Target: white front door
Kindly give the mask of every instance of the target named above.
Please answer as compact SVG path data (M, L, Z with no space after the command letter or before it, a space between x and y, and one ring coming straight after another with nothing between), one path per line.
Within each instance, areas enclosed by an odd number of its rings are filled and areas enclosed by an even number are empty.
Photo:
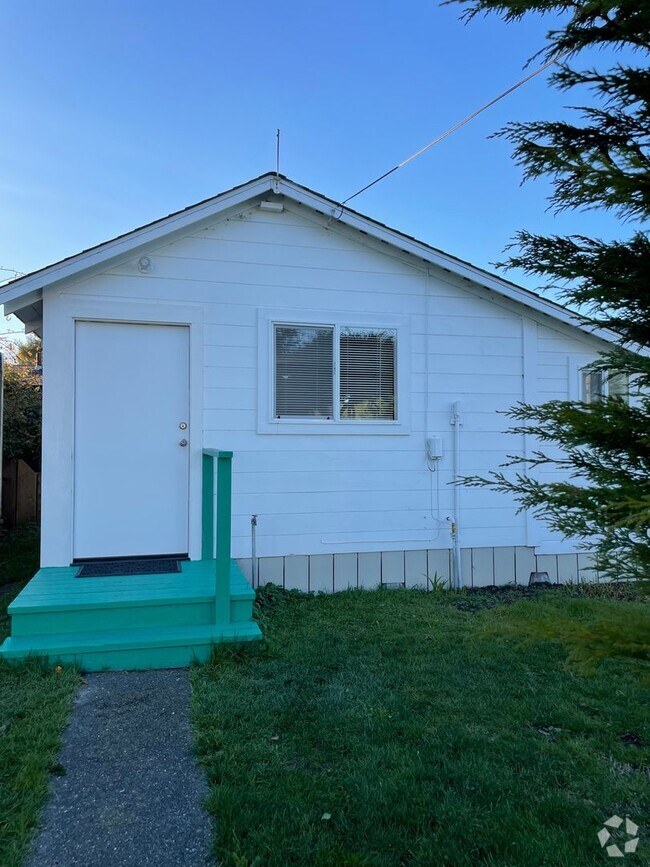
M77 321L75 333L74 550L74 558L137 556L188 553L189 462L189 327L178 326Z

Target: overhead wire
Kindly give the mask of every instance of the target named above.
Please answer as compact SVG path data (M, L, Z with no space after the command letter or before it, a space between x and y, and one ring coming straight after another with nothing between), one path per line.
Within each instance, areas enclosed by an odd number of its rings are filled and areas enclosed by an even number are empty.
M340 213L335 219L340 219L342 215L346 204L405 166L454 133L488 109L540 74L554 64L559 62L569 54L568 51L557 55L550 59L541 66L518 81L446 130L424 146L355 192L339 203ZM441 525L445 522L439 518L440 506L439 468L427 456L427 467L432 474L436 473L436 509L434 514L433 475L430 475L430 515L436 522L438 526L432 539L436 539L440 533ZM427 426L429 422L428 415L428 400L425 412ZM427 331L428 329L428 304L427 306ZM428 398L428 387L426 393Z
M552 58L531 73L524 77L482 106L446 130L420 149L349 196L339 204L341 208L353 199L360 195L412 161L448 137L482 113L554 64L565 58L571 52L567 51Z

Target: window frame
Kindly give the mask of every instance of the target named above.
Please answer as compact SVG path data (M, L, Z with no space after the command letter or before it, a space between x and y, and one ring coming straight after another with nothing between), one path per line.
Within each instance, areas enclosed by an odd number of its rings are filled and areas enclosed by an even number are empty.
M591 403L594 401L587 401L587 397L584 386L584 375L591 364L598 360L599 355L595 354L590 356L586 355L577 355L569 357L569 400L578 401L585 403ZM609 371L603 370L603 385L602 398L608 397L610 393L610 375ZM631 387L628 380L627 394L624 399L629 404L631 401Z
M396 314L375 315L350 312L324 313L282 309L268 309L261 308L258 312L258 408L257 433L314 434L367 434L402 435L410 433L410 317ZM332 365L334 418L275 417L275 326L298 327L331 327L333 331L333 354ZM340 341L341 329L347 327L374 328L396 331L395 376L395 419L341 419L340 414Z
M589 405L598 403L608 396L609 392L609 382L605 370L594 371L590 369L589 364L580 368L580 400ZM601 389L599 393L594 392L590 394L586 384L587 377L594 375L600 375L600 381Z

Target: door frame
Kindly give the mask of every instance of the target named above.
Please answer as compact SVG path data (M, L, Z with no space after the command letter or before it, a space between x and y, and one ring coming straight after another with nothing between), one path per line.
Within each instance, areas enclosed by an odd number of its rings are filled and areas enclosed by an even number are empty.
M203 305L194 303L180 305L126 298L109 298L96 296L51 294L44 303L43 438L43 465L41 566L69 566L73 558L74 496L74 468L75 454L74 431L75 365L75 332L77 320L122 324L178 325L189 328L189 424L191 433L189 463L189 556L192 561L201 557L201 511L203 420Z

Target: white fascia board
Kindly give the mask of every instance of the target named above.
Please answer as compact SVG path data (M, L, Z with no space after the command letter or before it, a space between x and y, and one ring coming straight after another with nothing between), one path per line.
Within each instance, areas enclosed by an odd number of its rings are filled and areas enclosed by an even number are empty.
M168 216L118 238L101 244L94 248L48 267L11 283L4 292L0 290L0 303L5 305L5 311L9 313L41 298L43 288L69 279L94 267L103 266L109 261L131 254L143 246L157 241L220 214L228 209L237 207L255 197L271 190L274 186L272 177L265 176L238 189L224 193L188 209ZM27 302L25 296L33 296Z
M42 290L38 289L16 295L10 302L6 300L0 294L0 303L4 304L4 311L5 315L12 314L16 314L20 319L19 311L40 304L42 297Z

